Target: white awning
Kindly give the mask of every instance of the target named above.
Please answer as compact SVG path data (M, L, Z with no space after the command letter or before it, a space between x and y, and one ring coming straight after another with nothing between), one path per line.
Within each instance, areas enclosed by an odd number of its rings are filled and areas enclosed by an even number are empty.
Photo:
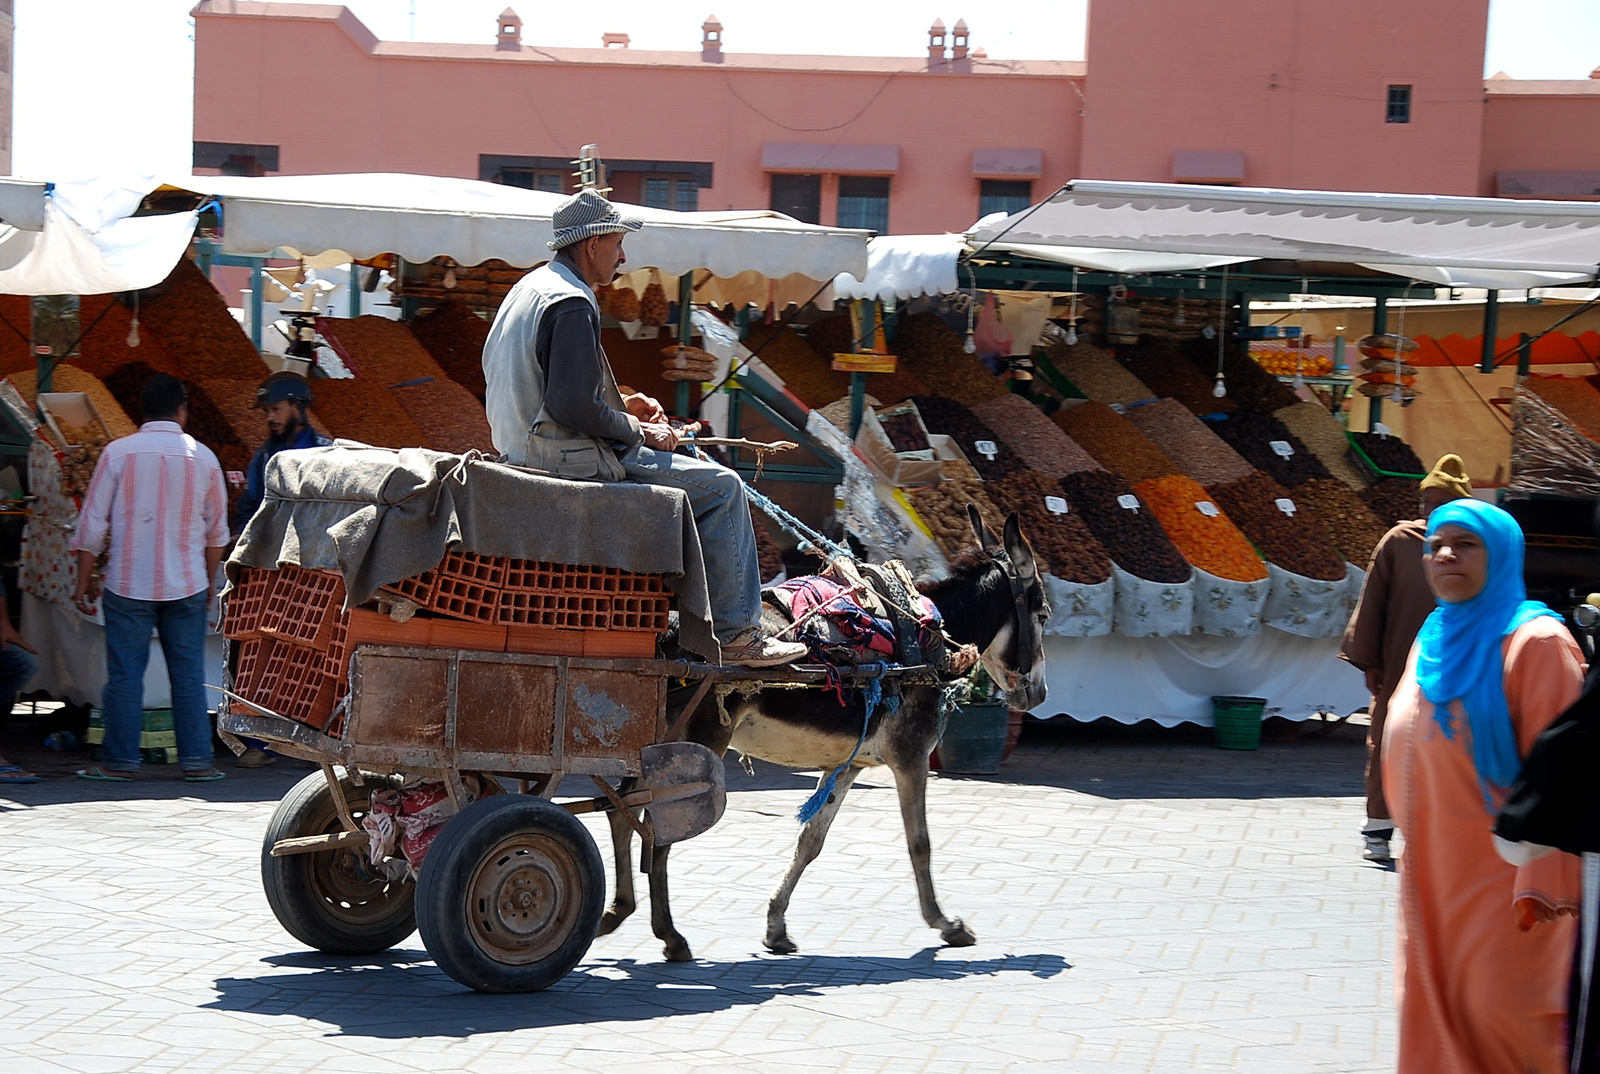
M193 236L197 214L193 212L115 219L92 233L74 221L53 198L44 205L41 229L32 231L0 226L0 294L25 295L71 294L78 295L110 294L150 287L164 280L185 253Z
M419 263L444 255L469 266L494 258L522 267L550 259L551 215L563 195L465 179L384 173L255 177L190 176L168 185L223 199L224 247L230 253L264 255L285 246L307 255L338 249L359 260L390 252ZM622 210L646 220L644 229L627 237L625 251L631 268L658 268L669 277L700 269L728 278L751 270L776 279L799 274L821 282L843 271L865 272L868 231L814 226L771 211L678 212L625 205Z
M1053 197L1027 211L977 229L969 238L973 247L1004 251L1015 248L1068 247L1218 258L1213 264L1256 259L1349 263L1443 285L1518 288L1593 280L1600 265L1600 204L1484 198L1309 191L1084 180L1074 180ZM1161 271L1161 261L1147 268L1136 257L1118 272Z
M44 227L44 210L47 186L45 182L6 177L0 177L0 222L20 230L38 232Z
M956 268L959 259L966 249L963 235L946 235L877 236L869 243L865 277L860 279L855 273L842 273L834 280L834 295L842 299L904 300L927 295L949 294L959 289Z

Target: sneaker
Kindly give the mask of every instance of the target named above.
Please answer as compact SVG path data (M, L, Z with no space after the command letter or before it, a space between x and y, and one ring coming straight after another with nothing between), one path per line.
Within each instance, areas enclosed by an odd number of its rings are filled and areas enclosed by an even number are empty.
M723 664L753 667L770 667L794 662L807 655L807 647L802 644L763 636L758 627L751 627L721 645Z
M1368 833L1363 836L1365 844L1364 859L1368 861L1383 864L1392 863L1393 859L1390 850L1390 838L1386 835L1377 835Z
M277 760L277 755L258 748L250 748L236 758L235 767L251 769L264 767L272 764Z

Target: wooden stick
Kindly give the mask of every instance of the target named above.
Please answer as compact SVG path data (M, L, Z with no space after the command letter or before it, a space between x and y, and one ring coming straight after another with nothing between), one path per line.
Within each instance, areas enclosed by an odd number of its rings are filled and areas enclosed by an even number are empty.
M749 449L759 451L782 451L793 450L799 447L798 442L778 441L767 443L753 441L743 438L715 437L696 437L692 438L689 442L702 446L720 446Z

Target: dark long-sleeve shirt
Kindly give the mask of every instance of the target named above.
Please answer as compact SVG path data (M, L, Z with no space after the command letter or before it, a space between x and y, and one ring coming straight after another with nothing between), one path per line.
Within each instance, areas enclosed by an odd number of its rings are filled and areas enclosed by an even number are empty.
M607 440L626 448L643 442L634 424L629 422L626 414L607 405L603 398L598 314L586 299L576 296L552 305L540 323L534 353L545 376L544 407L555 421L579 433Z

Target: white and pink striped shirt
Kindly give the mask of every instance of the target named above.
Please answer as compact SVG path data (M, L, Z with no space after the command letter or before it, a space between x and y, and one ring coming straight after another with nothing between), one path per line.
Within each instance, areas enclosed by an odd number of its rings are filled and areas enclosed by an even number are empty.
M172 421L145 422L137 433L114 440L103 450L85 496L70 549L100 553L110 541L104 588L124 598L151 601L178 600L210 588L205 568L204 548L225 546L228 542L224 477L215 455Z

